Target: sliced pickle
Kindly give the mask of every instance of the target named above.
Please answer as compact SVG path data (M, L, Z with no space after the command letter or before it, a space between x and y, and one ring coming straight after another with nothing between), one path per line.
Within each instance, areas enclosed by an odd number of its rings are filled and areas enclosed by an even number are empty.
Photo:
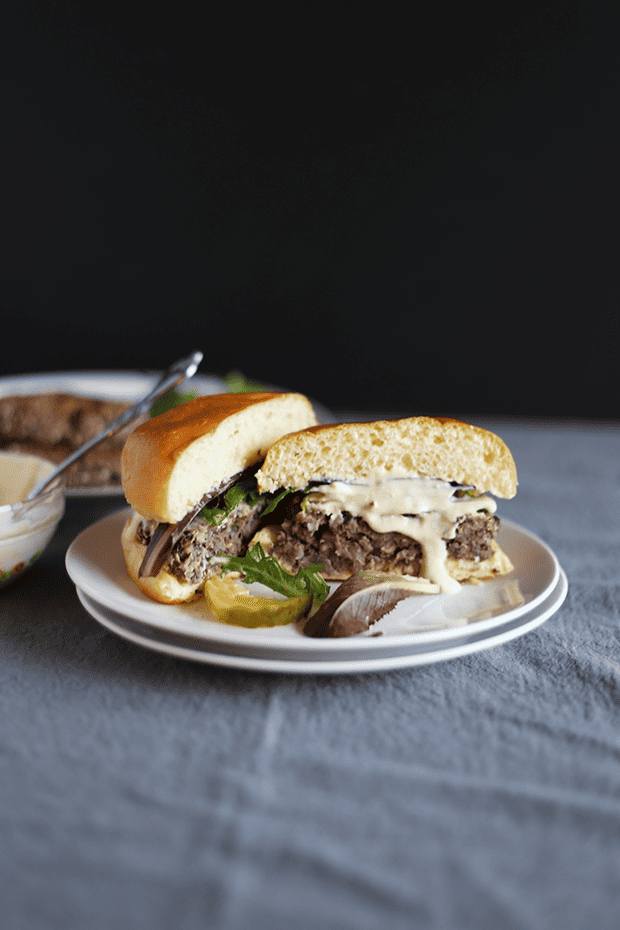
M310 595L280 599L259 597L250 595L245 587L233 578L226 576L217 576L207 580L204 585L205 603L219 621L224 623L248 628L267 627L286 625L295 621L308 609L310 602Z

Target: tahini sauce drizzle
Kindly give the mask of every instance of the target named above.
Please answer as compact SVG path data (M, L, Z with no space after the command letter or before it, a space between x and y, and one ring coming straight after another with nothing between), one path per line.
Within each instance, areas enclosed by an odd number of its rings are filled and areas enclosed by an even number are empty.
M442 480L424 477L380 480L367 484L356 484L340 481L318 486L308 497L308 503L330 515L345 511L363 518L376 533L399 532L410 537L421 545L423 553L422 574L440 586L443 593L459 591L460 584L450 576L446 569L447 548L444 540L454 538L459 518L484 509L493 514L498 506L489 495L458 498L454 496L458 488Z

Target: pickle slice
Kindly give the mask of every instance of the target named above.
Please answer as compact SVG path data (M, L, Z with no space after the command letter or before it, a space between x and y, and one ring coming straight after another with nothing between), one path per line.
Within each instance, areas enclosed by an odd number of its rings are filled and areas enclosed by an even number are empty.
M259 597L248 594L247 589L233 578L226 576L216 576L207 580L204 585L205 603L219 621L224 623L248 628L269 627L288 624L295 621L309 607L310 595L280 599Z

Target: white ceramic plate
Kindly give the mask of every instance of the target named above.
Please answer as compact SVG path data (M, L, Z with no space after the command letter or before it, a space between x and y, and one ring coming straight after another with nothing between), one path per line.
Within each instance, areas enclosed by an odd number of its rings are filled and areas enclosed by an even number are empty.
M49 393L67 393L79 396L131 403L135 403L152 389L161 375L161 372L115 371L73 371L0 377L0 397ZM194 391L200 395L225 393L227 389L225 384L218 376L197 374L185 381L176 389L181 392ZM93 488L67 488L66 493L68 497L122 496L122 487L116 483ZM313 400L313 404L318 421L322 423L333 422L333 416L325 407Z
M497 579L480 586L466 586L456 595L434 595L405 599L392 613L371 628L370 633L383 633L331 640L307 638L295 623L282 627L251 629L226 625L213 620L201 601L186 605L162 605L149 600L128 578L120 545L121 530L129 511L125 509L94 524L76 538L67 552L66 565L83 606L100 623L126 639L151 649L202 662L268 672L330 673L376 671L430 663L486 649L518 637L540 625L559 609L567 593L566 577L551 549L527 530L503 519L499 542L515 565L515 572L503 579Z
M0 378L0 397L10 395L28 395L42 393L64 392L81 396L124 402L136 402L150 390L161 376L162 372L114 371L68 371L37 374L6 376ZM177 390L194 390L201 394L224 393L226 389L223 380L213 375L202 375L196 374L192 379L184 382Z

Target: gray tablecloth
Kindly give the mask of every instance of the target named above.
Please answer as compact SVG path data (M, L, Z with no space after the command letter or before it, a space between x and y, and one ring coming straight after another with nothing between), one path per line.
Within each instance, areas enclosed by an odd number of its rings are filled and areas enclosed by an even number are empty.
M394 928L617 930L620 922L620 429L611 425L490 423L509 443L519 467L518 496L498 511L548 541L568 574L570 589L565 605L546 624L516 641L465 657L408 670L327 677L249 673L196 664L145 651L107 632L82 609L63 567L66 547L80 529L119 506L120 501L73 501L50 549L30 572L0 593L0 924L7 930L134 928L141 930L281 930L390 930Z

